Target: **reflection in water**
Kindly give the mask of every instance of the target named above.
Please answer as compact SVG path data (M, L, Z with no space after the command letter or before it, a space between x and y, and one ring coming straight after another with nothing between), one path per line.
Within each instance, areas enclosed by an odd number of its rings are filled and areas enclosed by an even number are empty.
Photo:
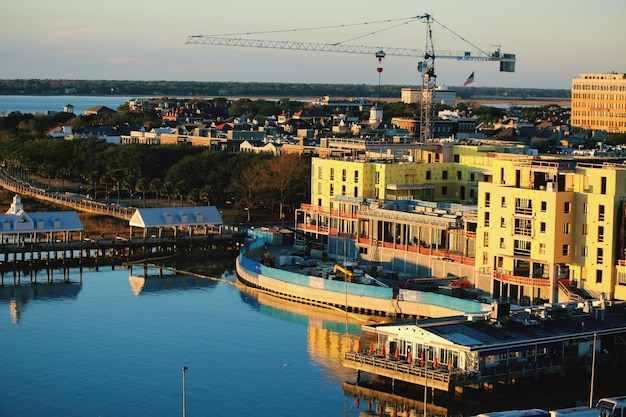
M493 389L468 388L458 393L449 393L428 391L427 410L428 417L458 417L505 410L539 408L547 411L578 406L587 406L589 402L590 388L589 375L583 374L564 378L557 376L547 377L527 383L513 384L498 386ZM343 389L347 399L346 407L362 416L374 415L387 416L424 416L424 392L423 387L397 382L393 386L390 380L370 376L370 380L357 385L352 381L343 383ZM597 372L594 387L594 402L600 398L623 395L623 387L613 382L614 375L607 371ZM624 373L622 368L617 374Z
M217 283L215 280L202 278L195 276L180 274L159 272L152 274L150 273L142 276L132 275L132 269L129 277L129 281L133 292L136 296L165 291L178 290L183 290L212 287L216 287Z
M342 362L346 352L357 350L359 343L362 350L367 349L370 343L376 343L375 336L362 332L361 326L368 321L340 312L296 303L248 288L240 289L240 296L244 302L260 313L286 321L306 324L308 329L308 350L312 359L331 381L342 380L345 399L344 415L375 416L414 416L419 417L424 415L424 387L389 380L362 372L360 385L356 385L356 371L343 367ZM448 393L428 391L427 412L428 417L459 417L500 410L534 408L550 410L588 404L589 395L588 374L564 380L558 377L546 378L526 384L499 386L492 390L468 388L458 393ZM596 395L609 396L624 395L614 388L606 385L610 378L598 376L595 386Z
M33 300L38 300L42 301L64 299L76 299L82 287L82 283L74 283L67 281L65 282L54 282L26 284L11 286L0 286L0 303L8 303L13 323L18 324L28 301Z
M315 307L282 299L266 293L245 287L240 289L240 296L244 302L260 313L286 321L305 324L308 329L308 351L313 361L319 365L329 378L352 379L356 376L354 370L343 367L342 361L346 353L357 349L358 343L365 344L374 343L374 341L366 341L360 325L372 323L372 317L367 318L325 308Z

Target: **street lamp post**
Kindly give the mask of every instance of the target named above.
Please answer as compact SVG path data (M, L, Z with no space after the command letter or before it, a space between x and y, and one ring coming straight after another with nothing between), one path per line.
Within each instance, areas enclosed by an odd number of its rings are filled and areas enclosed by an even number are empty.
M186 396L185 377L185 373L188 368L189 367L183 366L182 367L182 417L186 417Z
M427 403L428 397L427 393L428 385L428 364L429 348L427 347L425 348L424 357L425 358L424 363L425 378L424 387L424 408L423 417L427 417Z

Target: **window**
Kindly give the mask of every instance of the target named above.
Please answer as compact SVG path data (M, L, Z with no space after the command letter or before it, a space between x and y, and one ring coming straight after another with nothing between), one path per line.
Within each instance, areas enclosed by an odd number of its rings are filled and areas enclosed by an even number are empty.
M500 238L500 249L505 249L505 243L504 238Z
M582 226L582 235L585 236L588 234L588 225L585 223L583 223Z
M565 214L569 214L571 209L571 203L569 202L565 202L564 205L564 212Z
M505 218L503 217L501 217L501 223L500 221L501 228L505 228L506 227Z
M583 245L582 248L582 252L581 256L584 258L586 258L588 255L588 247Z
M456 163L459 163L460 161L460 156L457 154L456 153L453 157L453 161Z
M448 191L448 187L446 186L442 186L442 195L445 195L443 196L447 195Z
M490 194L491 193L487 192L485 194L485 207L490 207Z
M354 197L358 197L359 195L358 191L358 187L354 187Z
M506 197L502 196L504 197L501 197L501 206L502 208L506 208Z
M585 201L585 203L583 203L582 208L583 214L586 215L588 214L588 205Z
M342 188L341 195L344 196L346 195L346 186L344 185L342 185Z
M540 225L540 233L546 233L546 224L545 222L541 222Z
M470 173L470 182L474 182L475 180L475 173L471 172L473 173Z
M622 272L618 272L617 275L617 281L618 285L626 285L626 273Z
M602 226L598 226L598 242L604 242L604 227Z
M318 179L322 179L322 173L323 171L321 166L319 166L318 169Z
M334 168L331 168L330 171L330 180L334 180Z
M603 264L603 248L597 248L597 256L596 263L600 265Z
M489 234L488 232L484 232L483 239L483 246L488 247L489 245Z
M600 221L604 221L605 217L605 209L604 205L599 205L598 216L598 220Z
M330 195L333 196L334 194L334 185L332 184L330 184Z
M601 188L600 193L602 194L606 194L607 188L607 178L605 177L601 177Z
M320 182L318 182L318 194L322 194L323 190L322 192L322 183Z
M542 201L541 204L541 212L546 212L547 210L547 203L546 201Z
M354 174L354 182L357 183L358 183L359 179L359 171L355 171Z
M596 283L598 283L598 284L602 283L602 270L596 270Z
M569 235L570 233L570 223L566 223L568 222L564 223L564 233L565 235Z
M484 221L484 226L489 226L490 220L490 214L489 212L485 212Z
M442 179L446 180L447 178L448 180L448 171L446 170L445 169L442 173Z
M347 174L347 170L346 169L342 169L342 181L346 181Z
M569 256L570 250L570 246L568 244L564 244L562 247L562 255L565 256Z
M545 243L540 243L539 246L539 255L545 255L546 253L546 247Z
M457 180L460 180L458 181L462 180L462 171L457 171Z
M376 182L374 183L379 184L380 184L380 172L376 172Z
M431 178L431 172L432 171L428 170L426 172L426 180L430 180Z
M489 261L489 254L487 252L483 252L483 260L482 264L484 265L488 265ZM625 285L626 283L626 278L625 280Z

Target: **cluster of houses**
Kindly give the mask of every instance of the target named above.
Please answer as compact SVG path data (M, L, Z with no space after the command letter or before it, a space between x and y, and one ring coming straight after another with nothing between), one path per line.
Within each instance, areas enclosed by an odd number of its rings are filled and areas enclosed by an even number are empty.
M392 117L389 122L383 120L383 111L377 104L368 99L336 99L326 96L311 103L310 107L290 114L281 114L265 117L261 120L240 116L229 115L224 108L217 107L209 100L166 101L162 99L135 99L128 102L130 111L142 111L149 107L154 108L163 120L163 127L148 129L142 126L127 124L112 126L99 125L76 129L66 126L54 128L49 133L52 137L69 139L91 137L104 139L113 144L181 144L205 147L217 151L238 152L303 153L323 155L324 141L334 137L387 138L392 141L414 140L420 135L420 117ZM511 115L493 123L479 122L478 117L471 111L442 110L432 124L434 138L473 138L528 142L555 139L564 149L577 150L586 137L569 134L569 110L555 105L543 121L523 122L519 117L519 108L510 110ZM105 106L95 106L85 111L85 115L99 115L116 111ZM349 110L369 111L369 119L365 121L348 114ZM72 112L72 106L68 104L63 111Z

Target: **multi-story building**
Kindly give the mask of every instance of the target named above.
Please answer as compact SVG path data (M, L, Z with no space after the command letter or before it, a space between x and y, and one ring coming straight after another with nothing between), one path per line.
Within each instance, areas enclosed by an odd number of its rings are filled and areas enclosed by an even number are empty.
M499 181L480 183L479 192L476 261L477 270L493 274L493 286L490 291L493 295L532 304L557 301L559 287L573 285L598 298L603 293L611 298L626 299L626 280L617 278L624 259L624 221L623 207L626 196L626 166L621 162L617 163L559 158L555 159L542 159L514 161L503 171Z
M433 103L445 105L453 108L456 104L456 91L448 89L444 87L439 87L432 92ZM401 93L401 101L406 104L417 103L421 103L422 99L422 90L414 88L402 88Z
M609 133L626 133L626 74L607 73L603 74L581 74L580 77L572 79L571 104L571 125L574 130L593 131L603 131Z
M360 157L314 158L312 165L311 204L303 205L296 213L297 228L327 246L328 252L347 258L356 258L410 275L444 277L450 275L467 276L474 287L495 298L504 298L515 303L530 305L561 301L568 298L604 295L610 299L626 299L626 258L624 254L624 209L626 198L626 166L622 160L579 159L575 157L540 157L519 146L503 147L481 143L475 145L440 143L416 145L413 149L405 149L403 157L383 158L384 154L362 153Z

